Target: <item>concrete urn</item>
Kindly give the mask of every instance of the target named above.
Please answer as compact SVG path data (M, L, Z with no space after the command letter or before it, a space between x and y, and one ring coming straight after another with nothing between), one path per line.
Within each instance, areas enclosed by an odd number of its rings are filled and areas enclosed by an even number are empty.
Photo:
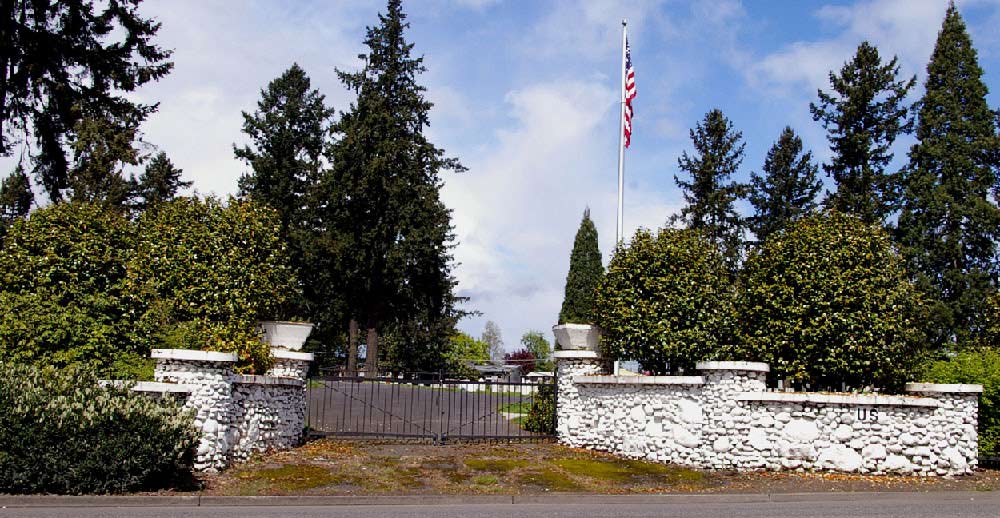
M585 324L561 324L552 327L559 350L570 350L591 351L598 352L599 346L600 329L596 326Z
M269 321L262 321L258 323L262 341L269 344L273 347L284 348L290 350L301 350L312 330L314 324L303 322Z

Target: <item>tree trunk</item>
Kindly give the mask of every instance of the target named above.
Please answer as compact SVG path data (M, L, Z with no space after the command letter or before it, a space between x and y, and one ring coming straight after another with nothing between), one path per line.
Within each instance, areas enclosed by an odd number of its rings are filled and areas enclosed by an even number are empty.
M357 364L358 354L358 347L359 329L357 319L352 318L349 323L349 347L347 363L347 376L357 376L358 372Z
M367 325L366 350L366 357L365 368L366 376L374 377L378 375L378 356L379 350L378 337L378 332L373 322Z

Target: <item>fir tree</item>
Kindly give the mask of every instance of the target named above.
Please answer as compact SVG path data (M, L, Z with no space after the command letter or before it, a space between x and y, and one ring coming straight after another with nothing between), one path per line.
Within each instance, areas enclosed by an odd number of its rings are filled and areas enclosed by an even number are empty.
M734 275L741 256L742 234L746 221L735 211L735 202L746 195L747 185L728 181L731 176L737 172L743 160L745 144L741 142L743 134L734 130L732 124L718 108L706 113L703 120L689 134L695 149L692 157L685 151L678 160L679 168L690 175L691 181L680 180L675 174L674 181L681 188L686 204L679 215L671 218L670 222L681 222L689 228L699 230L719 246L723 252L729 272Z
M180 190L189 188L194 182L181 180L182 170L176 168L165 152L160 152L147 164L145 170L137 179L133 179L137 200L135 206L140 212L145 211L164 202L174 199Z
M28 177L22 165L18 164L13 172L0 183L0 239L4 236L6 229L16 220L27 216L34 201L34 197Z
M763 167L763 176L753 173L751 177L751 189L749 200L755 209L755 215L749 219L749 226L759 241L763 241L771 234L784 228L789 223L813 211L816 207L816 197L821 188L821 181L817 179L818 167L812 162L812 152L802 153L803 147L802 141L790 127L786 127L779 138L768 152Z
M996 114L986 103L987 88L981 78L983 73L964 22L955 5L950 4L927 69L926 93L920 102L916 134L917 142L909 151L909 163L902 175L902 211L898 220L897 238L920 287L937 302L935 318L937 343L966 343L979 332L987 295L995 290L998 273L996 241L1000 238L1000 211L993 201L998 189L998 169L1000 165L1000 138L997 134Z
M69 198L74 201L103 203L122 210L132 197L133 186L124 175L124 168L129 165L138 165L141 158L134 144L137 138L139 119L122 120L106 115L97 114L80 120L76 125L70 146L73 158L66 180Z
M595 294L595 290L604 272L598 244L598 233L590 217L590 212L589 208L584 211L582 220L574 241L565 287L564 298L559 316L559 323L591 324L593 319L593 305Z
M99 113L111 120L142 121L156 109L155 105L141 105L130 100L123 94L168 74L173 65L168 60L170 53L151 42L161 25L138 14L140 0L103 2L96 3L90 0L9 0L0 3L0 113L0 155L7 155L12 144L33 137L37 153L33 158L35 176L52 201L60 200L68 186L71 167L64 144L73 139L83 118Z
M311 88L311 81L299 64L293 65L261 91L261 99L258 103L257 111L252 114L243 112L243 132L251 139L252 145L234 148L235 156L248 164L252 171L239 178L240 193L269 205L279 212L284 227L302 222L306 191L318 181L318 176L323 166L323 156L334 111L325 105L324 96Z
M884 171L894 156L890 150L897 136L912 130L913 121L903 100L915 83L915 76L907 80L898 80L899 66L896 57L884 65L877 49L866 41L859 46L853 59L841 68L839 76L830 71L831 94L818 90L820 104L810 103L810 110L814 120L821 122L826 130L833 154L832 162L823 165L824 171L836 181L836 191L828 195L826 205L841 212L858 216L865 222L882 224L894 209L895 197L894 178Z
M403 38L407 24L399 0L389 0L385 14L379 14L379 26L368 28L365 43L369 52L360 56L366 64L360 72L337 71L342 82L357 95L357 99L334 127L340 138L332 146L333 166L323 183L327 189L326 220L338 229L331 240L348 253L339 255L338 275L352 316L366 329L367 371L378 372L379 334L394 329L405 335L399 341L412 349L411 354L395 356L420 359L425 365L403 366L414 368L440 367L440 360L423 352L446 342L453 330L457 316L451 251L453 239L449 210L440 202L441 170L464 170L460 163L429 142L423 133L432 104L424 99L425 88L417 83L417 76L425 71L422 58L411 56L413 46Z

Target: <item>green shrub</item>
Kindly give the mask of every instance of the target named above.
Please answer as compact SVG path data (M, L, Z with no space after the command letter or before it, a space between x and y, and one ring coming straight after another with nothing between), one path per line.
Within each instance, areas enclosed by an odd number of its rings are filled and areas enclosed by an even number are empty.
M855 388L870 386L892 389L907 381L919 359L920 337L917 331L919 301L914 287L907 281L902 263L884 229L865 224L856 217L833 213L807 217L790 225L785 231L774 234L757 250L748 257L743 273L739 309L743 346L739 352L743 359L764 361L770 364L774 376L808 384L813 388L840 389L842 383Z
M156 401L122 388L101 388L91 371L74 368L61 371L50 367L40 368L8 363L0 363L0 452L0 493L117 493L160 488L170 484L189 461L198 436L191 415L182 414L174 403Z
M0 316L0 360L60 367L77 364L87 365L98 370L102 376L115 377L144 369L146 352L127 338L133 309L123 293L126 271L134 241L133 229L122 215L99 205L60 203L38 209L27 219L19 220L11 227L0 251Z
M259 340L256 331L257 320L274 318L278 307L295 292L296 283L280 233L280 224L276 212L256 203L233 200L224 205L217 199L180 198L160 205L142 216L137 224L136 246L125 283L128 295L139 310L134 323L134 339L147 350L158 347L200 349L237 353L240 357L239 370L264 373L271 363L269 348Z
M556 423L555 418L555 384L547 384L539 386L533 398L528 415L524 418L523 425L524 429L531 432L546 434L550 435L555 434Z
M596 292L595 305L598 326L603 329L602 350L609 359L638 360L644 368L656 372L674 372L693 368L695 362L714 358L723 353L722 349L733 342L735 323L733 292L722 256L717 247L694 230L663 229L655 236L645 230L638 231L629 245L617 249Z
M963 383L983 385L983 392L979 400L979 455L990 456L1000 455L1000 352L992 348L962 351L949 360L937 361L929 364L921 377L925 382L938 383Z

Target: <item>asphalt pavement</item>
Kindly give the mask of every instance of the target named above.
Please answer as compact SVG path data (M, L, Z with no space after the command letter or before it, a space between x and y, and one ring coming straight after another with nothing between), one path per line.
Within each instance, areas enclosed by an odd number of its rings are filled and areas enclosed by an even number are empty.
M997 518L1000 514L1000 492L935 492L931 493L874 493L723 495L642 495L636 496L590 495L443 497L139 497L0 497L0 517L63 518L129 517L150 518L211 517L222 518L323 517L406 518L415 517L453 518L546 517L562 518L613 517L643 518L650 517L711 518L850 518L869 517L892 518L935 518L946 517Z

